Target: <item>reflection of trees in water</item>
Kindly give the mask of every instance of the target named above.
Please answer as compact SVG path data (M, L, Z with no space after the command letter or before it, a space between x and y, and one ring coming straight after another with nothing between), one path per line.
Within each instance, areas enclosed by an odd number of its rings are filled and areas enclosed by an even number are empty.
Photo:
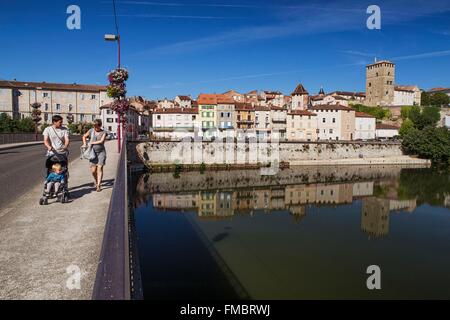
M403 169L400 174L399 180L398 195L399 199L406 199L417 198L417 205L426 204L424 203L434 206L441 206L448 205L448 199L450 196L450 175L448 169Z

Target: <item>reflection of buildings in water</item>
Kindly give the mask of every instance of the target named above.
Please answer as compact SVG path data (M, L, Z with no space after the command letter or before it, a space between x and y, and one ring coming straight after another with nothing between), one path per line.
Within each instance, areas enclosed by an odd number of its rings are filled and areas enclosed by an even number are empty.
M373 195L374 183L373 181L370 181L366 182L362 182L354 183L353 186L353 197L360 197L369 196Z
M184 210L188 210L197 209L199 203L198 194L190 194L192 193L184 194L169 194L164 193L160 194L153 194L153 207L157 209L161 209L168 210L166 209Z
M399 200L395 199L389 199L389 207L390 211L397 211L402 210L404 211L411 212L415 210L417 206L417 202L416 199Z
M388 234L389 228L389 211L390 213L389 199L384 199L372 197L362 199L362 208L361 225L361 229L365 232L369 234L369 238L373 237L378 238L382 237Z
M415 210L417 205L416 199L410 199L402 200L383 198L369 197L367 198L363 198L362 203L362 207L361 226L362 230L369 234L370 237L380 238L388 234L389 230L389 216L392 211L402 211L411 212Z
M337 204L352 203L353 199L353 184L313 184L309 185L291 186L286 186L285 197L285 202L286 206L293 204L307 204L311 203L328 204Z
M231 191L218 191L216 195L216 204L215 208L216 208L215 216L222 217L228 217L233 216L234 212L233 211L233 192Z
M449 194L445 196L444 205L449 208L450 208L450 194Z
M199 196L198 215L200 217L214 217L216 212L216 193L214 192L201 192Z
M300 222L306 215L306 207L303 205L290 205L289 207L289 211L290 213L293 217L296 224Z

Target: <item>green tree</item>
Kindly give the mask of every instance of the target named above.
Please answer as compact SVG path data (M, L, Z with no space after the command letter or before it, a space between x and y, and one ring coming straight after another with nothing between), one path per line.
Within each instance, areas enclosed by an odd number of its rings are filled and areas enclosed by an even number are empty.
M414 106L402 106L401 109L401 118L404 120L408 118L409 118L409 114L411 110L411 108Z
M433 126L428 126L421 130L415 128L411 129L403 136L402 145L404 151L408 154L418 155L420 158L431 159L433 163L450 165L450 131L444 127L437 128Z
M0 132L3 133L8 133L13 132L14 124L13 120L10 116L5 113L1 113L0 116Z
M446 94L442 92L437 92L439 93L434 93L430 98L430 105L436 106L439 107L444 106L448 106L450 103L450 97Z
M409 115L409 119L413 122L415 127L420 130L428 126L435 126L440 119L440 112L439 108L435 107L425 107L421 110L419 106L412 106Z
M20 132L24 132L28 133L31 132L35 132L35 124L32 118L28 117L27 118L19 119L21 120L17 121L17 131Z
M414 129L414 124L408 117L402 124L400 130L399 128L399 133L402 137L406 135L413 129Z
M431 105L430 94L427 92L423 91L421 94L421 105L423 106L427 106Z

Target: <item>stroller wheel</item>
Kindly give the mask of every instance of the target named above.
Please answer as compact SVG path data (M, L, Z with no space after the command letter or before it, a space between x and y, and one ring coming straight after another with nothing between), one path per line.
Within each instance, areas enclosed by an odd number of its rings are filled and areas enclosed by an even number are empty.
M44 205L44 199L42 198L40 198L39 203L39 205Z

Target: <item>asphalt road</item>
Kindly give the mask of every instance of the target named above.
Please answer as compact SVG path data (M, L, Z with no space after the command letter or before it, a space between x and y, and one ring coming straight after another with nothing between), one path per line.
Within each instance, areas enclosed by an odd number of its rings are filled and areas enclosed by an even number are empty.
M26 146L12 149L0 150L0 184L1 188L0 197L0 208L6 206L16 198L21 196L38 183L44 181L46 171L45 167L46 149L43 145ZM71 141L69 148L69 161L72 161L80 156L80 151L81 141Z

